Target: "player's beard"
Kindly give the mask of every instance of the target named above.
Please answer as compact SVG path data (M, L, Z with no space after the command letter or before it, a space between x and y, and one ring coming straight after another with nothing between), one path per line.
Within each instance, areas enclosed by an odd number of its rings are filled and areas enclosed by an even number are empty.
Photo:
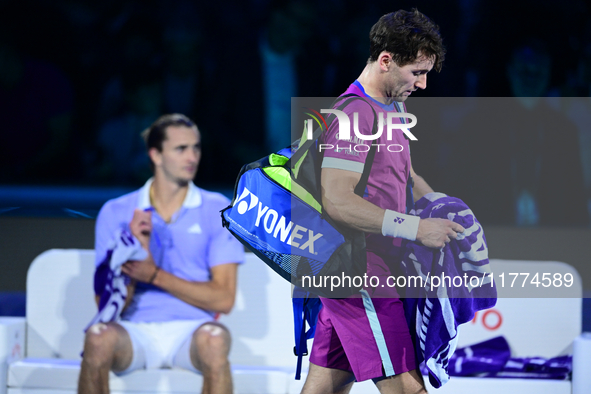
M176 182L179 187L187 187L189 183L192 180L181 179L177 179Z

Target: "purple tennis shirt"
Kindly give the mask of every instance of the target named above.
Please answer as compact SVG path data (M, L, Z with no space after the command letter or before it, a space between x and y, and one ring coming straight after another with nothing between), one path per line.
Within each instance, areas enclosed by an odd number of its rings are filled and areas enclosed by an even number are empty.
M174 214L170 223L166 223L155 210L152 214L152 222L153 228L150 246L150 250L157 265L166 271L180 278L190 281L204 282L210 280L210 269L215 266L228 263L242 263L244 258L244 247L221 225L220 210L228 206L230 202L223 195L201 189L190 183L188 192L181 208ZM122 313L122 319L135 322L162 322L174 320L189 320L213 317L216 313L192 306L155 286L138 282L132 304ZM95 245L96 256L95 261L97 266L105 258L108 246L119 227L128 229L135 208L146 209L151 208L149 193L152 178L141 189L109 201L101 209L96 222Z

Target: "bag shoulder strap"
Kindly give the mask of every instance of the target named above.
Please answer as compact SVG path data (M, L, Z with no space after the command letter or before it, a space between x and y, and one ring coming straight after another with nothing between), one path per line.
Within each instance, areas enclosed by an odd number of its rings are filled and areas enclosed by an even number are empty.
M318 315L322 306L319 298L313 296L308 292L296 287L292 298L294 317L294 328L295 340L294 353L297 357L296 374L295 379L300 381L302 365L302 357L308 355L307 340L314 337ZM306 322L308 323L309 328L306 332Z
M365 161L363 172L359 181L355 188L355 192L358 196L363 197L366 188L370 173L372 167L376 152L376 145L372 144ZM377 115L373 107L369 104L373 112L374 116L374 123L372 127L372 134L376 135L377 131L377 124L378 122Z

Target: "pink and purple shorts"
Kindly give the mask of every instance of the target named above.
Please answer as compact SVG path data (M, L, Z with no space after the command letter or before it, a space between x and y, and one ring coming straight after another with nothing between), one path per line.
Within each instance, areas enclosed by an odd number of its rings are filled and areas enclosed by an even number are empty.
M361 298L333 299L321 298L323 306L319 315L310 359L311 363L324 367L349 371L353 373L357 381L390 376L417 369L412 341L406 321L402 301L398 298L371 298L364 289Z

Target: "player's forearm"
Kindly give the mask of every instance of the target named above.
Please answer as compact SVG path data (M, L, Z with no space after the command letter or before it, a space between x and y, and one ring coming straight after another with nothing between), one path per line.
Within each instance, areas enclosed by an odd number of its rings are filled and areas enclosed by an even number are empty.
M357 195L353 193L337 193L333 194L325 194L323 201L323 206L327 213L333 220L362 231L372 233L381 233L382 224L385 210L380 208Z
M158 273L153 282L154 285L166 291L185 302L196 307L206 310L223 313L229 313L233 306L235 298L235 291L230 288L234 286L227 286L212 282L191 282L180 278L161 269Z
M380 234L412 240L416 240L420 219L391 210L385 210L365 200L356 194L354 190L360 179L360 174L340 169L324 168L322 172L322 200L325 211L331 218L348 226L366 232Z

